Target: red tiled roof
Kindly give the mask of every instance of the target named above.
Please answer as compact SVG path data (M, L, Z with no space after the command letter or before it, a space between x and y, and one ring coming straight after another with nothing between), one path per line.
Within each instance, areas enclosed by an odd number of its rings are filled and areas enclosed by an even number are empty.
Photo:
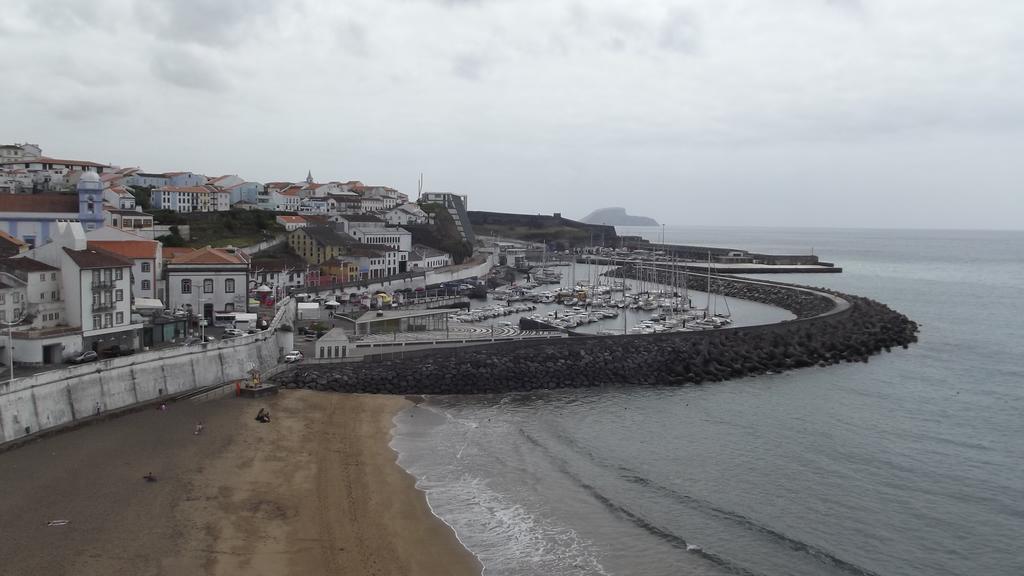
M0 245L5 244L12 245L19 248L23 246L27 246L25 242L1 230L0 231Z
M162 249L162 256L165 261L170 261L175 259L178 257L196 251L192 248L184 247L170 247L164 246Z
M75 250L65 247L63 249L80 268L84 269L107 268L129 267L132 265L132 261L102 249L88 248L84 250Z
M0 259L0 269L15 270L29 272L53 271L57 271L60 269L27 257L12 257Z
M301 216L296 216L282 215L277 217L278 220L286 223L290 223L297 224L306 223L306 219Z
M101 249L122 256L133 259L155 259L157 250L160 246L160 242L145 240L122 240L118 241L112 240L90 240L87 247Z
M0 212L71 213L78 214L79 210L77 194L61 194L50 193L46 194L0 194Z
M225 250L218 248L205 247L183 255L175 257L172 262L175 264L247 264L247 260L237 254L230 253Z
M79 166L101 168L109 168L109 165L102 164L90 161L69 160L52 158L50 157L39 157L32 159L20 159L3 162L6 163L31 163L54 164L61 164L71 166Z
M168 186L164 186L157 189L159 190L171 192L183 192L204 193L208 193L213 192L212 190L203 186L183 187Z

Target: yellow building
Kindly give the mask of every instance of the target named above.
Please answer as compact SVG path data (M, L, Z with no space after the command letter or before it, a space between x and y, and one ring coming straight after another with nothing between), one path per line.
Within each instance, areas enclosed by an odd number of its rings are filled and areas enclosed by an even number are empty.
M360 274L359 266L355 262L347 261L343 261L336 258L333 258L321 264L320 273L321 278L327 279L333 283L347 283L359 280Z
M288 237L288 243L293 252L301 257L308 263L314 265L320 265L332 259L337 259L347 254L347 247L356 240L327 226L316 226L300 228L292 231Z

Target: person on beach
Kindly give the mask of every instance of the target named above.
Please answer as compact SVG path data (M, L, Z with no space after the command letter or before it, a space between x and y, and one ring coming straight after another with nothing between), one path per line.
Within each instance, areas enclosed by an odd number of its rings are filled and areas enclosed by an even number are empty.
M255 420L262 423L266 423L270 422L270 413L265 408L261 408L256 417Z
M203 423L200 421L196 423L194 431L194 435L198 435L202 433L204 427Z

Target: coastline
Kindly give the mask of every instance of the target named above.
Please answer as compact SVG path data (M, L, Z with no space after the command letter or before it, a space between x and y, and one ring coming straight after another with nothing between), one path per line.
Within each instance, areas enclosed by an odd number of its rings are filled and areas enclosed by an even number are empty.
M452 529L432 513L425 494L415 487L415 479L397 464L397 454L390 446L393 418L411 402L399 396L343 395L286 390L275 397L259 402L225 399L201 404L171 404L168 410L140 412L35 442L0 456L0 484L6 488L0 507L5 527L0 549L6 569L19 573L82 574L132 573L137 574L362 574L479 575L482 569L477 559L462 546ZM274 419L268 424L258 424L252 417L260 407L268 407ZM204 421L203 434L193 435L195 421ZM159 481L146 483L141 475L151 471ZM47 521L68 520L64 526L47 526Z

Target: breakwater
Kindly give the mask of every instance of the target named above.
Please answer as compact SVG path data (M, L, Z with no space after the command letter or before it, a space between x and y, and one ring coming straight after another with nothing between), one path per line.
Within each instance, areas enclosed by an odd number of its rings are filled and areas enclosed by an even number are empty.
M754 283L718 278L719 289L792 310L799 319L776 324L694 332L613 337L585 337L543 342L518 342L461 349L442 350L409 358L345 364L300 365L273 378L282 387L365 393L411 394L453 394L496 393L542 389L593 387L611 385L679 385L707 383L753 375L846 362L867 362L870 355L915 343L918 326L912 320L878 302L866 298L774 283Z
M761 281L740 281L733 278L711 275L710 290L715 294L772 305L791 311L799 318L808 318L828 313L836 304L835 298L839 295L822 288L813 288L775 282ZM631 265L625 265L610 271L606 275L611 277L650 281L667 286L684 283L689 290L708 291L708 279L706 274L683 273L682 270L674 271L670 268L637 268Z

